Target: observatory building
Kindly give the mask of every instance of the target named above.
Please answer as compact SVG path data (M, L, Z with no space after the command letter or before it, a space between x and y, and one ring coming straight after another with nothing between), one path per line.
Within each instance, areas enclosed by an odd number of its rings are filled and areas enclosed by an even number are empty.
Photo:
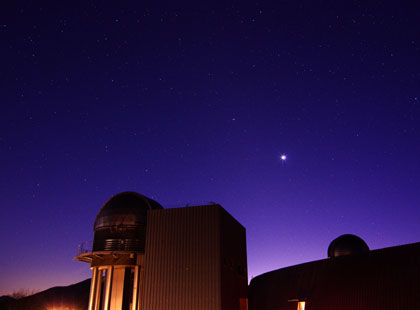
M91 248L80 247L76 260L90 263L92 276L88 310L247 310L247 269L245 228L218 204L168 209L164 209L156 201L134 192L124 192L114 196L105 203L100 210L94 223L94 240Z
M373 250L358 236L346 234L334 239L328 247L328 258L271 271L253 278L248 288L245 228L218 204L168 209L164 209L155 201L135 192L124 192L114 196L103 205L94 221L94 239L91 247L80 247L76 260L90 263L92 277L88 310L248 310L290 310L375 310L420 309L420 243Z
M359 237L347 234L343 235L332 241L328 249L328 259L310 262L269 272L253 278L249 287L249 310L255 310L338 310L385 310L408 309L420 309L420 243L416 243L370 251L366 243Z

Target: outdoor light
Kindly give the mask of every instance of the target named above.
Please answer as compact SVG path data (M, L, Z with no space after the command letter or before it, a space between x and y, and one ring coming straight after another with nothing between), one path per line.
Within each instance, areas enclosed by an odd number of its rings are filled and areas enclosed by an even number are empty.
M296 298L294 299L290 299L287 301L292 302L297 302L297 310L305 310L306 300L306 298Z

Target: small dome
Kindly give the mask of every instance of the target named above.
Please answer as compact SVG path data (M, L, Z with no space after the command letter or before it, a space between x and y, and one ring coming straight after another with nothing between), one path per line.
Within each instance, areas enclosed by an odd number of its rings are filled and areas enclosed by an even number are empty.
M347 255L361 254L369 252L369 248L367 244L359 237L355 235L349 234L345 234L340 236L332 241L328 248L328 257L330 258L342 256Z
M94 225L94 231L102 228L115 226L122 227L130 227L141 225L141 226L145 225L147 210L156 209L163 209L160 204L153 200L135 192L124 192L115 195L108 200L101 208L96 218Z

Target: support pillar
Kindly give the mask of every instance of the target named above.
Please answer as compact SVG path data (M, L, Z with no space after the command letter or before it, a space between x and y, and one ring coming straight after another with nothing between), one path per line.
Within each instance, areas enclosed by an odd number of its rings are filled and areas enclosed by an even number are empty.
M111 293L112 279L113 275L113 271L114 267L113 266L109 266L107 269L106 288L105 296L105 300L104 309L107 310L109 309Z
M139 275L139 266L135 266L134 269L134 276L133 291L132 308L132 310L137 310L138 291Z
M90 289L89 299L89 303L88 310L94 310L93 308L94 304L97 280L97 267L93 267L95 268L92 268L92 275Z

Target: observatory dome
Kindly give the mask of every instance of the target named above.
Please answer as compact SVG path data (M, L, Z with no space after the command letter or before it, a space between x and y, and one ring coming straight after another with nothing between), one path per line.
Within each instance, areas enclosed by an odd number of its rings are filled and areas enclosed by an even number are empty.
M330 258L342 256L346 255L361 254L369 252L369 248L367 244L359 237L355 235L349 234L345 234L340 236L332 241L328 248L328 257Z
M107 201L105 203L100 210L96 218L94 225L94 231L102 228L116 226L120 227L123 226L128 227L132 226L145 225L146 221L146 215L148 210L157 209L162 209L161 205L155 201L135 192L123 192L113 196Z
M93 251L144 251L147 216L147 210L162 209L160 204L153 200L135 192L123 192L111 197L101 208L95 220L94 227L94 234Z

